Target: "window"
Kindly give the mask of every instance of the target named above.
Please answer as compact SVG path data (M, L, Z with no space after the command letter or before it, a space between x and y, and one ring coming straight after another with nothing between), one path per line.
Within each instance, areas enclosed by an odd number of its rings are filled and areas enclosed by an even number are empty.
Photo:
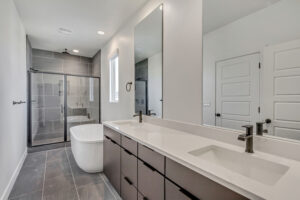
M119 101L119 57L117 53L116 55L111 58L109 62L110 78L110 94L109 99L111 103L115 103Z

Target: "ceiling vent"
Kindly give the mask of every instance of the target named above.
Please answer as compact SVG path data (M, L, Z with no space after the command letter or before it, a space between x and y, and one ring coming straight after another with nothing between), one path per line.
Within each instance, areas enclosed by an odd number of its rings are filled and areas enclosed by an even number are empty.
M72 31L68 29L64 28L60 28L59 27L58 32L65 35L69 35L72 34Z

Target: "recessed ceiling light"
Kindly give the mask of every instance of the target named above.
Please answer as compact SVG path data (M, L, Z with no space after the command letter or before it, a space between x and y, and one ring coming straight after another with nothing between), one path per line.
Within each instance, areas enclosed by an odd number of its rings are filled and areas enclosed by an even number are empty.
M79 53L79 50L75 49L73 49L74 54L75 53Z
M97 34L102 35L106 34L102 31L97 31Z

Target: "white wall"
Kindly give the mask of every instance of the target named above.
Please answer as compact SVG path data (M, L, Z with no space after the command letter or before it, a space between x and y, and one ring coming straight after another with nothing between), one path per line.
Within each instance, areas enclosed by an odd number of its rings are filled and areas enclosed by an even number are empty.
M102 50L101 64L102 102L102 121L131 118L134 111L134 85L130 93L125 92L125 86L126 82L134 80L134 27L145 17L149 14L162 3L164 3L164 39L163 43L164 47L163 56L163 97L164 101L163 108L164 118L190 122L201 123L202 119L202 57L202 0L150 0L127 24L120 29L117 33L105 46ZM118 48L119 50L120 76L120 102L116 104L109 103L109 56Z
M14 173L26 150L27 132L27 123L26 104L12 106L12 100L26 100L26 37L25 32L20 20L14 4L12 0L1 0L0 13L0 64L0 127L0 199L6 199L10 189L8 186Z
M203 100L204 104L210 104L211 106L203 108L203 123L213 125L215 124L215 62L225 59L257 52L261 52L266 45L279 43L296 39L296 38L300 38L300 28L299 24L300 14L300 0L282 0L282 1L246 17L240 19L205 35L204 34L203 47L203 82L204 86L203 93L204 93Z
M162 95L162 53L160 52L148 58L148 96L151 97L147 99L150 101L148 102L148 106L151 111L151 112L156 114L156 117L161 117L162 115L162 101L161 103Z

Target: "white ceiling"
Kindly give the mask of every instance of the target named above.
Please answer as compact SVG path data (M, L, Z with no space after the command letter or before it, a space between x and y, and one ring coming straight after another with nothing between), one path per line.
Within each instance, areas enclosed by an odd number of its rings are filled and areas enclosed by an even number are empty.
M14 0L17 7L33 48L48 50L57 52L61 52L65 48L70 50L75 49L80 50L79 55L91 57L109 40L122 24L126 22L130 16L134 14L139 8L145 4L148 0ZM65 35L58 32L59 27L71 30L73 34ZM105 31L105 35L98 35L97 32L99 30Z
M162 51L162 20L163 22L162 15L162 10L159 8L157 8L141 22L135 27L134 37L135 49L135 63L137 63L158 53Z
M203 26L204 33L210 32L230 23L260 10L280 1L281 0L203 0L203 10L204 8L203 14L204 28Z

